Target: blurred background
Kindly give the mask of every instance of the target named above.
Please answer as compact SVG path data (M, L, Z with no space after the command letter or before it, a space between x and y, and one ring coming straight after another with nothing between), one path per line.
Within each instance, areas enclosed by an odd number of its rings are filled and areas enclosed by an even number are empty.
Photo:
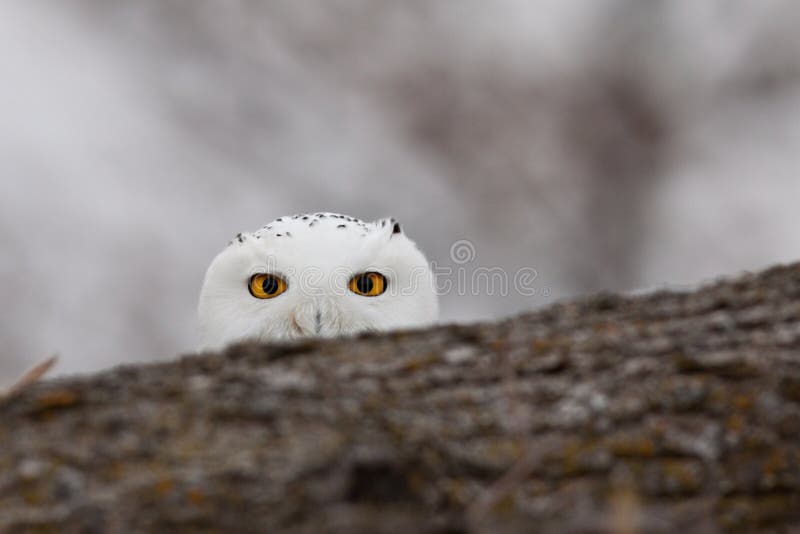
M401 1L397 0L60 0L13 0L0 6L0 386L32 364L58 352L60 373L82 372L121 363L172 357L195 347L195 304L207 263L237 232L253 230L281 215L326 209L369 219L394 215L434 262L448 267L451 243L463 238L475 244L474 267L535 268L537 295L446 295L441 303L444 321L469 321L502 317L585 292L693 285L717 276L800 259L800 4L794 0L494 0Z

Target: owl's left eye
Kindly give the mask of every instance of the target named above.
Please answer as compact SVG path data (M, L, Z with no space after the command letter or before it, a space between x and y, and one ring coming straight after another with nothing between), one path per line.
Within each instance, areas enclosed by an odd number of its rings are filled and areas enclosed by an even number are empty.
M354 276L349 283L349 289L358 295L372 297L380 295L385 292L387 284L385 276L376 272L367 272Z
M276 297L286 291L287 285L284 279L276 275L270 274L256 274L251 277L249 284L249 289L252 296L261 299L268 299Z

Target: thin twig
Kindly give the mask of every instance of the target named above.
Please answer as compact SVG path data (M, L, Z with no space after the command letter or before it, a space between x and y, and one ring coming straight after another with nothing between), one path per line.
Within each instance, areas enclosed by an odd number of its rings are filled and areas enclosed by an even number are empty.
M14 397L18 395L23 391L41 379L57 362L59 356L55 355L36 365L26 372L11 386L5 392L0 392L0 401L6 400Z
M512 492L523 483L542 462L547 455L553 452L557 441L550 436L535 444L528 442L523 454L502 476L493 483L471 504L467 513L468 519L473 526L477 526L494 505Z

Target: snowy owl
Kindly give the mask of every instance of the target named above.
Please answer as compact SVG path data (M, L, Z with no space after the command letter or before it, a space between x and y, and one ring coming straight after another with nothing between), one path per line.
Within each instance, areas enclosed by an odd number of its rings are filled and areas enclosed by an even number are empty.
M330 337L361 332L425 326L437 322L438 303L432 274L424 255L404 233L399 223L389 218L368 223L352 217L331 213L316 213L281 217L253 233L237 235L213 260L206 273L200 296L198 310L202 349L218 349L236 340L253 339L267 341L313 336Z

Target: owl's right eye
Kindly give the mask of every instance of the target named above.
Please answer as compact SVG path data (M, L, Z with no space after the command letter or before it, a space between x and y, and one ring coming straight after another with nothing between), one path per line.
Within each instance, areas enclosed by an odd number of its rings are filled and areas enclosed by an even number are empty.
M261 299L268 299L276 297L285 292L288 286L284 279L276 275L263 273L253 275L250 280L249 285L249 290L252 296Z

